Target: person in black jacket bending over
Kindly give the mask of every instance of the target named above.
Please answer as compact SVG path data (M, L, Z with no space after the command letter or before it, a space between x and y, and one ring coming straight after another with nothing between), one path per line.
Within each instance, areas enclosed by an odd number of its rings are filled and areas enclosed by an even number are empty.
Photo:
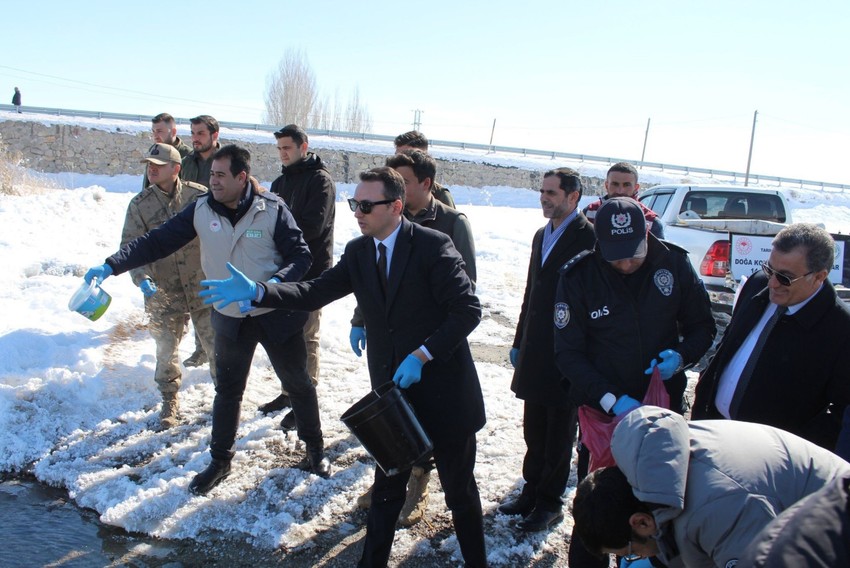
M308 151L308 136L302 128L292 123L274 133L282 166L282 174L271 184L271 191L281 197L288 206L313 256L313 264L302 279L307 280L317 277L332 265L333 255L336 186L319 155ZM319 349L321 309L310 312L304 328L304 336L307 349L307 369L314 385L318 383L320 367ZM273 400L259 407L261 412L268 413L290 406L288 394L282 389L282 394ZM289 430L295 427L294 415L290 412L283 417L281 423L282 429Z
M433 455L465 563L469 568L487 566L481 505L475 477L476 433L485 423L483 396L466 336L480 323L481 308L456 249L447 235L412 223L403 218L405 183L400 173L383 166L362 173L350 205L363 235L348 242L338 263L315 279L296 283L270 284L251 280L232 267L230 279L204 281L202 295L220 308L233 302L250 300L259 307L314 310L353 292L364 317L369 348L367 354L371 388L377 388L391 380L404 390L422 425L433 441ZM382 567L387 565L398 518L404 502L410 470L388 477L376 466L372 501L369 511L361 567Z

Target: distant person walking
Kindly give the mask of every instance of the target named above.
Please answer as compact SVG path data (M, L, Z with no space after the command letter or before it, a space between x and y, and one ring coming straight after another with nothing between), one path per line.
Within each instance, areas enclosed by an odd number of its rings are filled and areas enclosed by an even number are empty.
M15 91L12 100L12 104L16 107L16 111L21 114L21 93L19 88L15 86L14 91Z

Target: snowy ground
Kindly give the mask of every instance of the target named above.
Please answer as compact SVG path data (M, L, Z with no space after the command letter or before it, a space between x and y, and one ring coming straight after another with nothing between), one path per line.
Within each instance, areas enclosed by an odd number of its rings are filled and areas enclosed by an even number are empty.
M303 452L294 434L278 430L279 414L264 418L255 408L280 392L262 348L257 351L244 401L233 475L206 497L194 497L185 490L192 477L207 465L213 390L206 368L185 370L181 394L182 422L176 429L156 432L159 395L153 381L154 344L146 331L142 295L126 275L108 279L103 287L113 296L112 305L98 322L90 322L66 307L87 268L99 263L118 246L126 205L140 184L138 177L75 176L74 189L49 189L20 197L0 196L0 249L5 264L0 279L0 432L0 472L31 472L43 483L66 488L77 504L97 511L104 523L163 538L200 540L234 538L259 548L295 554L312 549L319 559L327 542L344 543L361 532L363 515L356 511L355 500L371 483L372 462L338 418L370 388L364 359L352 355L348 344L349 320L354 303L350 296L325 308L322 323L322 374L318 388L325 442L335 471L328 480L291 468ZM563 565L571 524L569 518L549 533L527 535L512 529L512 519L495 512L497 505L521 484L521 404L510 393L511 368L506 360L521 302L532 234L543 222L535 192L520 189L452 187L456 201L471 220L478 251L478 291L486 316L470 337L485 398L488 422L478 436L479 450L476 472L485 512L489 560L493 566ZM428 522L409 530L398 530L392 563L460 564L460 556L438 484L433 482ZM850 196L794 190L788 192L796 220L823 222L832 232L850 232ZM359 233L351 213L341 202L337 207L336 251ZM194 341L188 335L181 347L181 360L192 351ZM340 202L354 191L351 185L338 186Z

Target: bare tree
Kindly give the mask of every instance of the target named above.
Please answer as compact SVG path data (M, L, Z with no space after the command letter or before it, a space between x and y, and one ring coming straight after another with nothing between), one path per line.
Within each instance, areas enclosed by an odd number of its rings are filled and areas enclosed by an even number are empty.
M295 123L307 128L311 127L312 114L318 98L318 91L315 76L303 52L299 50L288 49L280 61L277 69L268 75L265 101L266 105L265 121L271 124L284 124Z
M265 100L266 108L264 119L269 124L283 124L295 123L307 129L344 130L352 132L371 132L372 122L368 109L360 100L359 89L355 88L347 104L343 105L336 90L332 99L327 96L321 97L318 91L316 78L308 62L305 54L300 50L289 49L279 63L278 68L267 77Z

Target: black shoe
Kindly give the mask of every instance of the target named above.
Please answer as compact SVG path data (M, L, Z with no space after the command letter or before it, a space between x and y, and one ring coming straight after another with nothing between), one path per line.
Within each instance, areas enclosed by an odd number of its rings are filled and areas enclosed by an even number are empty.
M183 361L183 365L188 368L191 367L199 367L203 365L208 362L208 358L206 353L201 349L199 349Z
M280 423L280 426L283 431L290 431L296 429L296 422L295 415L294 411L290 411L283 417Z
M291 402L289 396L285 394L282 394L271 401L259 406L258 409L262 414L268 414L291 406Z
M306 451L306 455L296 467L314 474L326 479L330 477L331 469L329 460L323 456L323 448L320 446L312 446L308 445Z
M530 514L534 510L535 500L530 496L524 492L517 498L506 502L499 506L497 510L502 513L508 515L519 515L524 517Z
M549 529L562 521L565 516L559 511L546 511L539 508L535 507L530 514L517 523L517 529L527 532L537 532Z
M190 492L196 495L205 495L222 481L228 477L231 471L231 466L230 461L212 459L210 465L204 470L194 477L188 488Z

